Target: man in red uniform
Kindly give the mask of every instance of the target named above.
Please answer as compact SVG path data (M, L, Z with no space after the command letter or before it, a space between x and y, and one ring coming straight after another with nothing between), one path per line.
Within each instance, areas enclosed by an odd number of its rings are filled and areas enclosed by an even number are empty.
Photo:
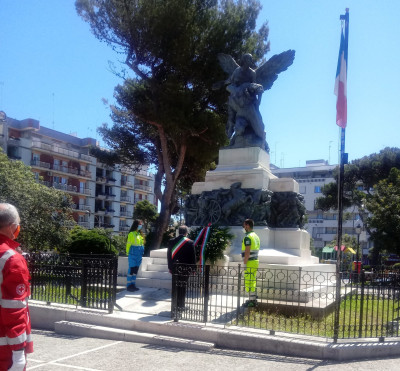
M5 203L0 203L0 371L21 371L25 370L26 364L26 354L33 352L33 344L31 338L31 326L28 305L28 298L30 294L30 277L26 261L20 253L16 251L19 244L14 241L18 236L20 229L20 218L17 209L12 205Z

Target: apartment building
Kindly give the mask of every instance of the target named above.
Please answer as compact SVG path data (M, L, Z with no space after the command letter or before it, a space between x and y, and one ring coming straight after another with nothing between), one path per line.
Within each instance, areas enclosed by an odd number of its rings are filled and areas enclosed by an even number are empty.
M271 165L271 172L279 178L294 178L299 184L299 192L303 195L307 212L308 220L305 227L312 237L316 249L322 249L335 239L337 234L338 220L338 214L337 210L332 210L324 212L315 208L316 199L322 196L322 187L330 182L334 182L333 171L337 165L329 165L327 161L323 160L306 161L306 166L293 168L281 168ZM343 233L357 237L355 227L359 224L362 228L362 222L357 208L354 207L343 211L351 217L342 223L342 229ZM360 236L360 254L362 250L363 256L368 255L368 250L371 247L366 233L363 229Z
M31 119L19 120L8 118L4 116L0 123L0 145L9 158L22 161L30 166L37 180L49 187L53 187L64 191L70 195L74 203L74 218L79 225L89 229L96 227L112 229L114 233L127 234L132 223L134 207L138 201L147 200L157 207L157 200L154 194L154 175L149 172L147 167L143 167L139 172L134 172L129 168L121 166L110 167L97 161L95 157L90 155L90 147L97 145L96 140L92 138L80 138L41 126L38 120Z

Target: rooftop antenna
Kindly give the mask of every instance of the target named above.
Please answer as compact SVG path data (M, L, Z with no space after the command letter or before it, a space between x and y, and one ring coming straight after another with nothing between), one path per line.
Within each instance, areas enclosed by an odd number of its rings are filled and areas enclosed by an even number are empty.
M284 168L284 155L286 155L282 152L281 151L281 155L280 164L281 168Z

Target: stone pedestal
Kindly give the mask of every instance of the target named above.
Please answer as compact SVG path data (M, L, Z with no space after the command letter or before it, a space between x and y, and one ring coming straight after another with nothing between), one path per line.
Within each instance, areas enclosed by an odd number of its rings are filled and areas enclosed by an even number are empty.
M192 188L192 194L200 194L205 191L211 191L221 189L229 189L232 184L240 182L242 189L250 188L268 190L275 192L299 192L299 185L293 178L278 178L270 172L270 155L259 147L248 147L246 148L224 149L219 150L219 164L215 170L206 172L205 182L195 182ZM307 231L297 228L273 228L256 226L254 230L260 238L261 246L259 255L261 266L275 264L291 266L295 269L300 266L313 266L318 264L318 258L311 255L310 246L310 236ZM243 235L242 228L238 226L230 226L231 231L235 236L230 247L226 252L226 264L236 264L242 261L241 254L241 246Z
M205 182L197 182L192 185L192 194L199 194L204 191L210 191L222 188L227 190L234 183L241 182L241 188L269 189L270 179L280 180L270 172L270 158L268 153L258 147L247 147L249 148L226 149L219 150L219 163L217 167L214 171L209 171L206 173Z

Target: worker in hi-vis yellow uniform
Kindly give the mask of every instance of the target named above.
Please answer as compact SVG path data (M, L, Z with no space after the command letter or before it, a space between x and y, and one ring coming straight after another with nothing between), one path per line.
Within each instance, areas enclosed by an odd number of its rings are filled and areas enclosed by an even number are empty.
M253 219L246 219L243 224L244 231L246 234L243 240L242 245L242 255L243 261L246 267L244 274L245 291L249 293L249 300L246 301L245 306L249 307L253 307L257 304L256 284L256 280L257 272L259 264L259 260L258 255L260 247L260 240L256 233L253 231L254 223Z

